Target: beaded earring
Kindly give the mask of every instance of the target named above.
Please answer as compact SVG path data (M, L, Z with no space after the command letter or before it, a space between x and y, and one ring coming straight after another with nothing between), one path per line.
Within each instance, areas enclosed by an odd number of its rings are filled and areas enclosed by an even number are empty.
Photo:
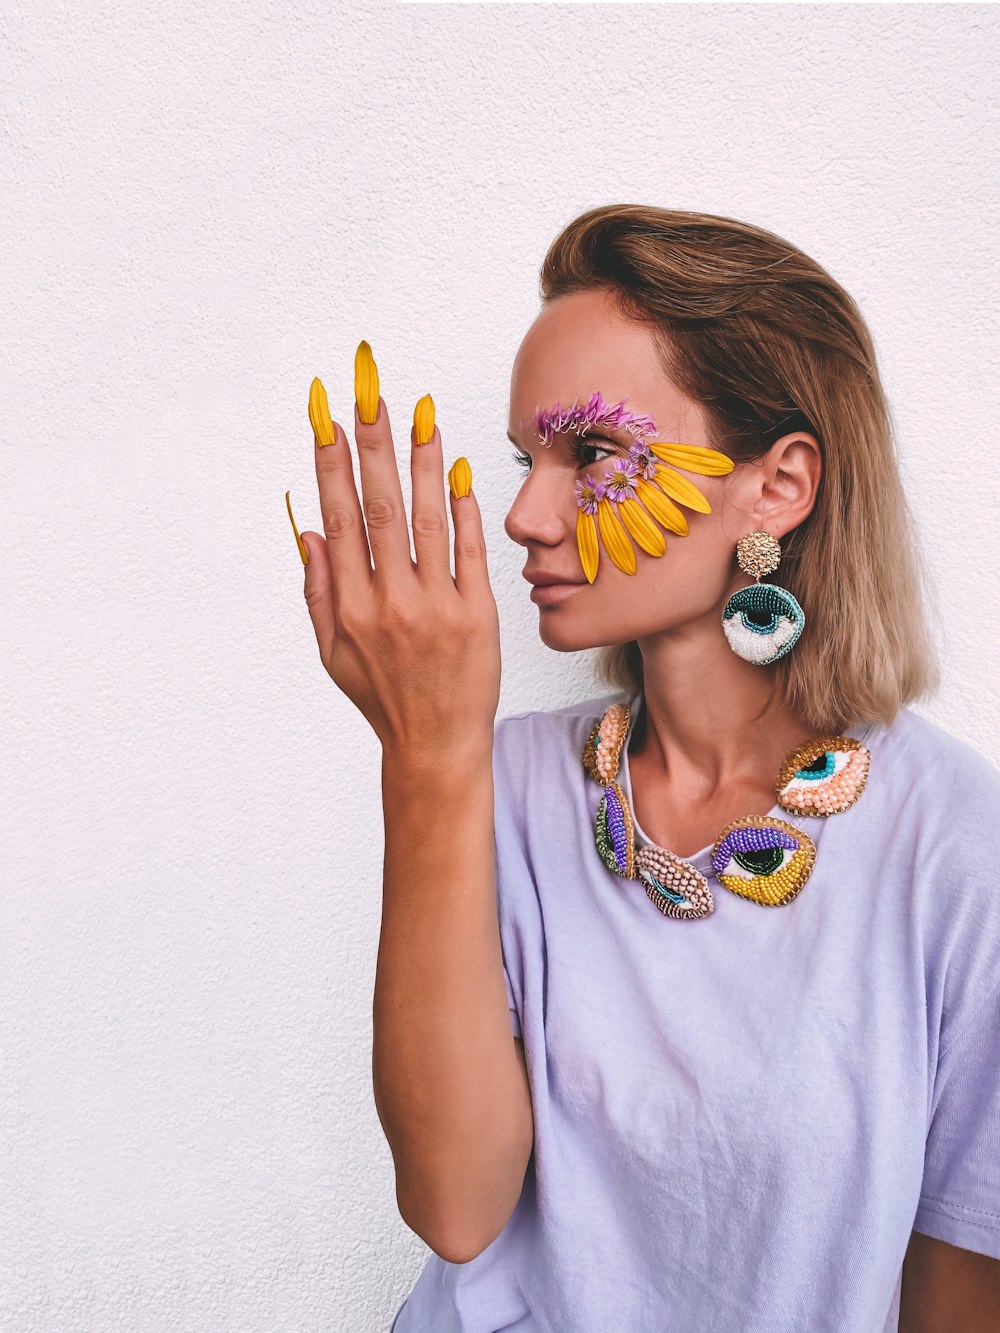
M777 569L781 554L780 543L764 529L743 535L736 544L736 557L741 570L758 581L735 592L729 599L723 612L722 623L729 645L738 656L757 665L770 663L785 654L796 642L805 624L805 615L797 600L788 590L769 582L760 582L761 576Z

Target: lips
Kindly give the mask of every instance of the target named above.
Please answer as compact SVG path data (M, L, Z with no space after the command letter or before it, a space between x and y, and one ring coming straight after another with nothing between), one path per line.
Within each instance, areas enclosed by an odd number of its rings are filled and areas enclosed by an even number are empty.
M536 587L543 587L561 584L578 586L583 580L547 573L538 572L531 574L525 572L522 576Z

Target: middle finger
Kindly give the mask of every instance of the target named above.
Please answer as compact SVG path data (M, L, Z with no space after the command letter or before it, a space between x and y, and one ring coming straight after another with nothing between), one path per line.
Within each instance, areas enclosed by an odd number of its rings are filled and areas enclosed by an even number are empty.
M376 582L395 582L414 573L402 490L394 450L387 407L380 395L377 369L368 342L363 339L357 349L355 360L355 431L362 487L362 504L374 566Z

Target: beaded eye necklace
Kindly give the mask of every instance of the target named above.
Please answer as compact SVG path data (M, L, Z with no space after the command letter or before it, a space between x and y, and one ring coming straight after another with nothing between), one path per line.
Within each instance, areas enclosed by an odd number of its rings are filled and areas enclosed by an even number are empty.
M582 754L584 770L603 790L595 818L595 843L602 860L615 874L628 879L640 879L650 900L668 918L687 920L703 918L714 910L714 900L708 880L693 864L654 844L636 848L635 822L626 793L618 780L619 765L632 720L627 704L612 703L590 732ZM797 896L810 876L816 857L816 844L803 830L774 816L744 816L725 825L712 848L711 872L726 889L761 906L785 906ZM853 806L867 785L871 752L854 737L841 735L815 737L792 750L779 769L774 786L779 807L800 816L832 816Z

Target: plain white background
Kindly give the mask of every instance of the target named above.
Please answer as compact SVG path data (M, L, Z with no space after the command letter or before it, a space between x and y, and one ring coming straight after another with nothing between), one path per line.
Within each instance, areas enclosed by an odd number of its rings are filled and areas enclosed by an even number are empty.
M300 528L320 528L306 403L312 375L324 377L335 418L351 422L354 348L371 341L405 474L412 404L432 392L448 460L466 453L485 515L506 660L501 714L596 693L589 660L545 650L503 519L519 480L505 436L511 358L538 308L537 271L547 246L567 220L597 203L636 202L721 213L772 228L815 257L856 297L871 325L894 413L904 476L936 587L946 680L924 713L993 759L1000 736L997 683L996 191L991 179L997 19L985 6L554 5L85 4L4 6L0 21L0 163L2 374L3 875L0 992L0 1327L15 1333L385 1330L428 1253L396 1215L391 1158L375 1114L370 1083L371 1003L380 914L382 836L377 741L319 662L283 496L289 488Z

